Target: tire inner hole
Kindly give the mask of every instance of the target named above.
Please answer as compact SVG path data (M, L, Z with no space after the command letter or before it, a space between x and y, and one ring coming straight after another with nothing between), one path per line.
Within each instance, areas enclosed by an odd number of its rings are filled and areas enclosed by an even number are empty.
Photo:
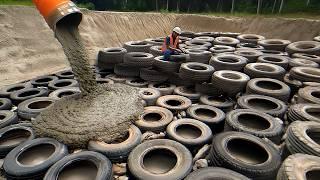
M270 128L271 124L264 118L260 116L253 114L240 114L238 117L238 122L246 127L259 131L260 130L265 130L269 128Z
M227 73L223 73L222 75L224 78L238 80L236 79L241 79L241 76L237 75L239 74Z
M272 57L264 57L263 59L270 62L282 62L283 60L278 58Z
M76 93L77 92L69 91L64 91L66 92L62 92L58 94L58 97L61 98L63 97L72 95Z
M158 113L148 113L144 115L143 119L146 121L152 122L156 122L162 119L162 116Z
M183 103L177 100L169 100L165 102L167 105L172 106L181 106L182 104Z
M177 162L177 156L171 151L167 149L163 148L159 148L159 149L152 150L147 153L143 158L143 167L148 171L154 174L163 174L168 172L175 167L175 166Z
M34 146L27 149L20 154L17 159L22 165L31 166L35 166L40 164L47 160L55 151L55 146L51 144L40 144L35 146Z
M202 131L200 129L193 125L189 124L182 124L176 127L176 133L180 136L186 139L196 139L200 137L202 133Z
M318 108L310 108L306 109L306 112L310 115L318 119L320 119L320 109Z
M19 97L24 97L36 95L39 93L39 90L30 90L25 92L24 92L20 94L19 93Z
M315 142L320 145L320 132L318 131L309 129L309 130L306 131L306 134Z
M218 60L223 62L232 63L238 63L239 61L239 60L231 58L223 57L218 57Z
M217 116L216 112L209 109L200 108L195 110L195 114L200 117L203 118L209 119L214 118Z
M6 91L8 92L12 92L17 91L25 88L23 87L25 86L17 86L12 88L11 88Z
M42 109L46 108L52 104L54 102L52 101L35 101L37 102L30 103L28 106L28 108L33 109Z
M255 69L266 72L271 72L275 71L275 69L271 67L263 65L258 65L254 67L256 68Z
M58 175L57 179L60 180L89 180L96 179L97 173L98 173L98 169L96 165L92 162L88 160L80 160L70 164L63 168L61 172Z
M34 82L40 83L43 83L52 81L52 79L50 78L40 78L42 79L38 79Z
M189 65L190 70L191 69L198 70L206 70L207 68L203 66L195 65Z
M259 99L255 98L253 99L249 99L248 101L248 105L252 108L258 110L266 111L270 110L274 110L274 109L278 108L278 105L272 101L264 99Z
M72 83L68 81L69 82L61 82L55 83L55 86L58 87L65 87L71 85Z
M27 140L31 135L29 131L21 129L13 129L15 130L8 131L3 134L0 139L0 146L8 146L17 145Z
M313 91L315 92L311 92L311 94L312 96L317 98L320 99L320 91Z
M282 89L282 86L280 84L270 81L258 81L256 84L257 86L264 89L273 90L278 90Z
M64 76L69 76L73 75L73 72L67 71L69 72L64 72L60 74Z
M319 169L315 169L315 170L308 171L306 174L306 179L309 180L318 180L320 176L320 170Z

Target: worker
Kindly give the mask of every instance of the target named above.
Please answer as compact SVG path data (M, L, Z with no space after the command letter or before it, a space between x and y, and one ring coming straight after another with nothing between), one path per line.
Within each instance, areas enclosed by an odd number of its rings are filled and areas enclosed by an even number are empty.
M183 51L179 48L179 36L181 33L181 29L179 27L175 27L170 35L165 38L164 41L162 48L162 53L164 57L164 60L168 61L170 60L170 56L175 54L179 54Z

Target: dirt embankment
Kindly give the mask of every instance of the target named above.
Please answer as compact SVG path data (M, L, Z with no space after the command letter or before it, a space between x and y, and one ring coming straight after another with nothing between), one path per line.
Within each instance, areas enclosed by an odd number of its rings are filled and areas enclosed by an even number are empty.
M139 40L151 37L155 37L164 36L170 33L171 29L176 25L181 26L184 30L199 31L222 31L246 33L255 33L263 35L269 38L277 38L288 39L293 41L302 40L310 40L320 33L320 21L316 20L295 19L255 18L228 18L208 16L171 14L149 13L133 13L127 12L123 13L113 12L97 12L84 10L84 18L80 27L80 32L85 45L89 52L91 63L93 63L99 49L104 47L119 46L127 41L134 40ZM0 6L0 86L14 83L20 81L30 79L37 76L55 72L68 67L67 61L60 44L54 37L53 33L39 14L36 9L31 7L13 6Z

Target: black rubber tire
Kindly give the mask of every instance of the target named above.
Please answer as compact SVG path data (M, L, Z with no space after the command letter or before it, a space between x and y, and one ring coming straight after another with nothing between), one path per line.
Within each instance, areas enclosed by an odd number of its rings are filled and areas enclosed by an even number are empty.
M154 57L161 56L163 55L162 50L162 46L160 45L156 45L158 46L152 46L150 49L150 55L151 53Z
M194 62L190 62L188 63L183 63L180 68L179 73L180 77L183 79L184 79L196 82L204 82L209 81L214 71L214 68L211 66L206 64Z
M198 33L195 35L199 37L192 38L194 39L194 40L207 42L212 43L214 40L214 38L210 36L205 36L205 34L201 34L201 36L198 36L199 34Z
M131 125L127 132L128 136L126 139L117 140L116 142L112 142L108 143L100 141L89 141L88 146L88 150L91 151L95 151L100 153L104 155L113 162L126 162L130 152L139 144L140 144L142 140L142 136L141 132L136 126L132 125Z
M66 156L52 166L51 167L47 172L43 180L48 180L59 179L59 176L63 170L73 166L73 164L76 164L82 161L83 164L94 164L96 167L97 173L95 179L104 180L112 180L113 176L112 175L112 165L109 159L99 153L90 151L81 151L83 152L76 153ZM81 168L78 169L81 170Z
M319 94L320 96L320 91L319 87L316 87L309 86L299 89L298 94L298 99L297 103L310 103L319 104L320 106L320 99Z
M10 96L11 101L12 99L13 104L17 105L23 101L33 98L37 97L41 97L48 96L49 91L48 90L47 88L26 88L21 90L13 92Z
M135 77L139 77L140 73L140 68L138 67L133 67L123 63L115 65L114 72L115 74L120 76Z
M173 119L173 113L167 109L161 107L155 106L148 106L150 107L145 107L143 113L140 114L138 120L134 122L137 127L142 131L145 132L147 131L156 132L156 133L165 131L165 130L167 126Z
M186 61L189 62L196 62L201 63L208 64L209 61L212 55L210 51L202 50L193 49L190 49L186 50L186 53L190 55L189 56L190 58Z
M272 116L282 118L287 110L288 107L287 106L284 102L278 99L272 97L260 95L246 95L239 97L237 100L238 108L245 109L251 109L259 111L272 115Z
M152 54L141 52L129 52L131 53L127 53L124 57L124 64L125 64L129 66L137 67L142 68L147 68L152 66L154 62L154 56Z
M275 79L267 78L254 78L256 79L252 79L247 83L246 92L248 94L256 94L268 96L276 98L281 100L285 102L289 102L287 101L289 100L291 91L289 86L281 81Z
M167 83L151 83L148 85L148 89L149 88L157 89L161 94L161 96L168 95L174 94L173 93L173 92L176 87L176 85Z
M247 58L247 62L249 63L253 63L257 61L258 57L262 56L263 54L262 52L257 50L246 48L238 48L235 52L234 50L234 54L240 56Z
M59 79L74 79L74 74L72 70L63 70L65 71L61 71L55 74Z
M164 43L164 39L166 38L163 37L160 37L156 38L149 38L144 40L144 42L150 44L155 45L159 45L160 46Z
M133 176L139 179L155 179L164 180L169 179L180 180L189 174L192 168L192 156L189 150L181 144L175 141L164 139L158 139L154 140L147 141L137 146L130 154L128 160L128 165L129 169ZM165 158L162 160L167 160L165 157L172 158L170 157L175 156L179 160L173 167L165 167L169 170L160 174L149 170L148 165L144 163L149 162L151 163L152 159L157 156L156 152L157 153ZM154 154L149 153L153 152ZM148 158L148 161L145 159ZM167 152L171 154L167 154Z
M318 156L320 156L320 145L316 142L318 142L318 134L320 130L319 122L315 122L309 121L308 122L302 121L296 121L292 123L291 123L288 128L286 134L287 136L285 140L286 147L290 154L300 153Z
M319 64L313 61L301 58L292 58L289 63L289 67L291 67L289 68L302 66L307 67L311 67L318 68L319 66Z
M184 80L180 77L179 73L170 73L168 74L169 76L168 82L172 84L175 84L177 86L190 86L194 85L194 82L193 82L189 80Z
M256 44L259 42L257 41L265 40L265 37L260 35L254 34L242 34L238 36L237 35L237 39L239 39L241 43L251 43Z
M233 97L240 93L244 91L247 83L250 79L250 77L243 73L235 71L225 70L221 70L213 73L212 80L211 82L217 86L222 93L230 97Z
M264 50L264 47L253 43L240 43L235 47L240 48L245 48L257 50Z
M48 84L53 81L56 80L58 80L58 77L54 76L50 76L46 75L47 76L42 76L35 78L31 80L30 79L31 84L35 87L48 87Z
M225 113L221 110L215 107L207 105L194 105L190 107L189 107L186 112L188 117L198 120L206 124L212 129L212 133L215 134L223 131L224 127Z
M319 68L307 67L295 67L290 70L290 76L295 79L299 80L303 82L316 82L320 83L320 70Z
M113 70L107 69L101 69L97 68L95 71L96 74L100 76L100 78L104 78L108 75L113 74Z
M222 45L235 47L238 43L239 43L241 42L237 39L230 37L219 37L215 38L215 39L213 43L215 45Z
M56 99L59 99L63 97L73 95L81 92L79 88L75 87L71 87L67 88L62 88L54 91L49 94L49 97Z
M0 98L0 110L11 110L12 106L12 103L10 99L4 98Z
M15 125L10 125L0 129L0 140L4 143L0 145L0 157L3 158L13 149L23 142L31 140L35 138L35 134L32 128L28 126L25 126L21 124L13 124ZM15 143L5 143L7 139L8 140L11 141L16 139L18 139L20 140Z
M124 57L127 52L127 50L123 48L119 47L112 47L110 48L105 48L101 50L98 52L97 61L97 67L103 69L113 69L114 65L117 64L122 63L124 59Z
M33 87L30 82L26 82L28 83L20 83L7 86L4 87L0 89L0 97L9 98L10 98L10 95L15 92L19 90L25 89L27 88L31 88Z
M188 109L191 105L192 104L191 100L185 97L177 95L167 95L158 98L156 103L157 105L158 106L166 108L172 111L182 111ZM168 103L168 102L172 102L173 103Z
M196 93L197 92L201 94L201 95L205 95L216 96L222 95L222 92L218 89L220 88L217 88L215 84L211 83L203 82L205 83L197 83L195 86Z
M217 34L217 38L219 36L230 37L235 38L241 34L242 33L230 32L217 32L218 36Z
M274 142L274 143L279 144L282 136L283 130L283 123L278 120L270 115L257 111L249 109L235 109L237 110L230 111L226 116L225 132L226 131L238 131L243 132L254 135L261 138L267 138Z
M316 156L314 156L303 154L298 153L290 156L287 158L285 160L282 164L281 168L280 168L277 176L277 180L302 179L301 177L305 177L307 176L308 177L304 179L316 179L319 177L318 174L319 173L318 169L320 169L320 158Z
M192 103L195 103L199 101L201 94L196 92L194 86L178 86L180 87L176 87L173 92L174 92L174 94L186 97L192 101Z
M182 31L180 35L180 36L184 37L193 38L195 37L195 33L191 31Z
M289 58L285 56L275 55L263 55L259 57L258 58L257 62L262 63L268 63L278 65L284 68L284 69L288 69L289 63Z
M153 45L142 41L131 41L124 43L123 47L126 49L128 53L131 52L142 52L149 53L150 49L150 47Z
M217 32L198 32L194 34L196 38L197 37L204 37L202 36L210 37L214 37L212 38L220 36L219 35L219 33Z
M127 76L123 76L115 74L110 74L106 76L106 78L111 79L113 81L115 82L113 83L123 83L129 78Z
M18 123L18 118L17 113L11 111L5 110L0 110L0 128L3 128L9 125Z
M30 99L29 99L20 103L18 106L18 115L19 117L27 120L31 120L31 118L35 118L37 116L43 111L50 107L50 106L54 104L54 103L57 99L49 97L38 97Z
M244 69L244 73L245 73L251 77L249 78L268 78L277 79L282 81L284 76L285 76L286 70L282 67L274 64L266 63L249 63L251 64L247 64Z
M71 79L58 79L60 80L55 80L50 82L48 86L50 88L48 89L54 90L70 87L78 87L79 85L77 80Z
M195 45L191 45L193 46L186 46L182 49L188 50L192 49L193 50L202 50L207 51L209 47L207 46Z
M286 47L286 53L287 51L290 55L296 53L302 53L314 55L320 55L320 42L314 41L298 41L290 44Z
M139 78L129 78L131 79L127 79L125 82L125 84L130 85L128 86L143 88L148 86L148 82L143 80Z
M250 178L257 180L267 180L274 179L281 164L281 159L279 153L275 148L268 144L263 140L253 135L241 132L235 132L231 131L218 134L213 138L212 147L209 156L210 162L215 166L227 168L238 172ZM248 162L248 157L250 157L251 162Z
M205 167L207 168L202 168L195 171L194 171L187 176L184 180L250 180L249 178L239 173L228 169L217 167Z
M54 139L48 138L37 138L23 143L18 146L8 153L8 154L4 160L3 167L5 171L6 175L8 179L12 178L25 179L38 179L43 177L43 176L50 167L62 158L68 154L67 146L61 143ZM39 153L43 152L45 150L38 147L43 146L50 145L50 150L51 156L44 160L39 164L34 165L26 164L22 163L19 159L23 154L33 150ZM52 145L54 148L53 153L52 150Z
M289 122L300 121L314 121L319 123L320 121L320 120L319 116L316 115L320 113L320 105L316 104L294 104L296 105L291 105L288 111L287 117Z
M291 55L293 56L291 57L296 58L300 58L313 61L319 64L320 62L320 56L307 54L301 53L295 53Z
M166 72L173 73L178 72L180 67L181 63L170 61L165 61L163 56L159 56L154 58L154 63L153 65L154 69L155 69L161 72Z
M142 68L140 71L140 78L147 81L154 82L164 82L169 79L168 75L155 70L150 68Z
M224 112L228 112L232 110L233 110L234 107L236 103L230 98L225 97L221 96L212 96L204 95L200 97L200 103L211 106L215 107L224 111Z
M236 51L235 50L235 48L231 46L221 45L215 45L208 50L211 51L213 54L214 55L221 53L232 52Z
M227 70L242 71L242 70L246 65L248 61L248 59L242 56L235 55L231 54L227 54L223 53L212 57L209 63L214 69L218 71L221 70Z
M143 88L139 90L139 96L146 102L147 106L152 106L156 104L156 101L161 95L160 91L156 89L152 88Z
M187 147L198 147L203 145L209 142L212 138L212 132L210 128L204 123L200 121L194 119L184 118L185 119L180 119L173 121L167 126L166 131L168 138L176 141L186 146Z
M288 40L276 39L268 39L264 40L258 41L258 45L260 45L264 47L264 49L269 50L285 51L285 48L292 42Z
M296 93L297 91L298 93L299 87L300 89L303 85L303 83L302 82L292 78L290 75L291 74L286 74L283 79L283 83L284 82L289 86L291 90L291 94L290 97L292 98Z
M212 46L212 44L208 42L206 42L199 40L191 39L193 40L187 41L184 43L188 46L204 46L208 48Z
M273 50L269 50L263 49L259 51L261 51L264 55L272 55L283 56L287 57L290 55L288 53L280 51Z

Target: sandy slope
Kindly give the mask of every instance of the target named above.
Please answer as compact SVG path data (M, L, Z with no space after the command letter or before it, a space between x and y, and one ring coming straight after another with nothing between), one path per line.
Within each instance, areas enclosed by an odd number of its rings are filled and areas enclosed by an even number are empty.
M295 41L300 40L310 40L320 32L320 21L315 20L295 19L253 18L227 18L207 16L171 14L149 13L137 13L97 12L84 10L84 18L80 27L82 37L91 57L91 63L94 63L97 51L101 48L105 47L118 46L127 41L144 39L150 37L156 37L163 36L169 33L172 27L178 25L187 30L196 31L222 31L248 33L255 33L264 35L268 38L281 38ZM67 63L61 47L57 40L55 40L54 35L38 12L33 7L11 6L0 6L0 86L14 83L20 81L30 79L37 76L52 73L62 69L67 68Z

